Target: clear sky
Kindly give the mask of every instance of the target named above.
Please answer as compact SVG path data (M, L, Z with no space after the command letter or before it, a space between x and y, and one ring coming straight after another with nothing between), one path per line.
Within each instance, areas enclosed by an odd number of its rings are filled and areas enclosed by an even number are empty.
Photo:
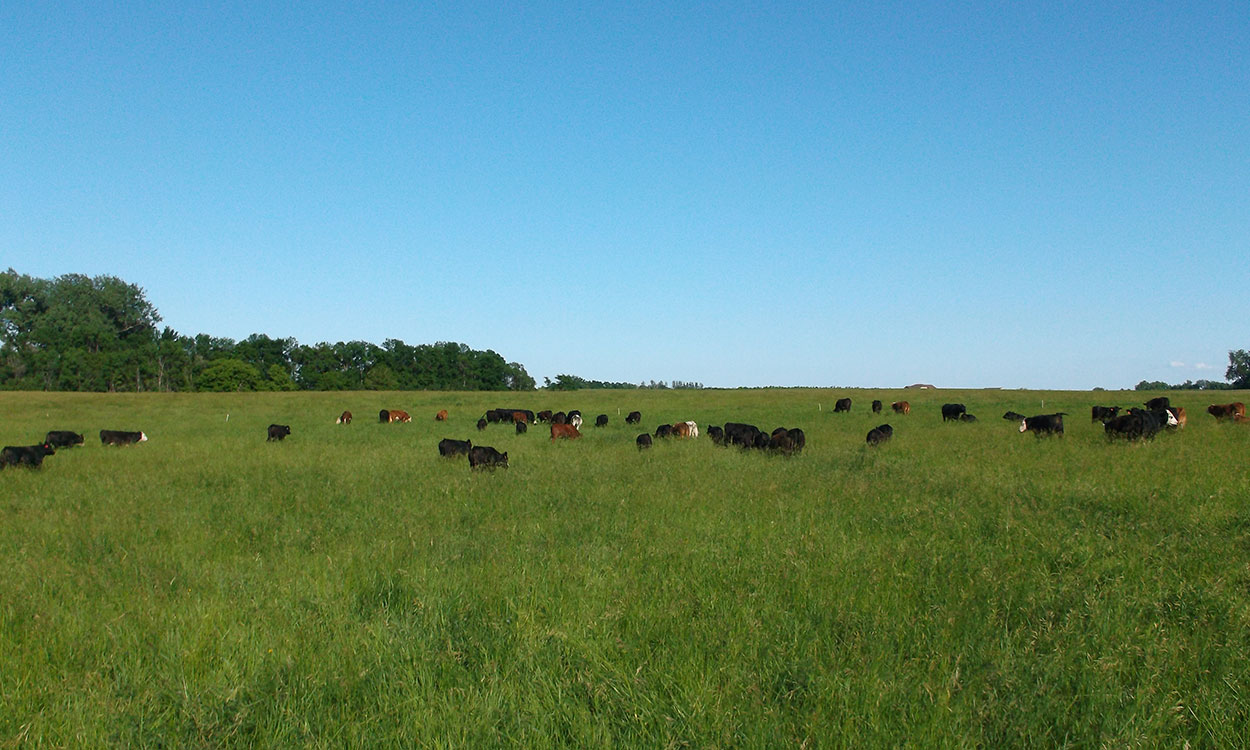
M1249 2L1007 2L258 3L7 3L0 5L0 266L45 279L66 273L113 274L144 288L166 324L184 334L293 336L301 342L401 339L411 344L457 341L521 362L538 381L562 372L610 381L687 380L714 386L794 385L892 387L923 381L949 387L1115 388L1148 380L1223 379L1229 349L1250 348L1250 10Z

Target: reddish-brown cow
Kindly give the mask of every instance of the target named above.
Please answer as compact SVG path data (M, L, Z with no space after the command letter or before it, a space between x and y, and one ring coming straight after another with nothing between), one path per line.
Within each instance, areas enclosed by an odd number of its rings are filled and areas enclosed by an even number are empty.
M565 424L556 424L552 423L550 427L551 440L554 441L559 438L572 439L577 439L581 437L581 433L573 425Z

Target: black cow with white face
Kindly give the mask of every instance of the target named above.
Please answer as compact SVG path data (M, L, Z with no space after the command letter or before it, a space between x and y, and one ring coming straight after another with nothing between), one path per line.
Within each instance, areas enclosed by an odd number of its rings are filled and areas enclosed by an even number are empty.
M642 416L640 411L631 411L626 418L626 424L637 424L641 422Z
M1021 422L1019 430L1022 433L1029 431L1033 432L1035 436L1050 435L1062 435L1064 430L1062 417L1067 413L1056 413L1045 415L1040 415L1024 418Z

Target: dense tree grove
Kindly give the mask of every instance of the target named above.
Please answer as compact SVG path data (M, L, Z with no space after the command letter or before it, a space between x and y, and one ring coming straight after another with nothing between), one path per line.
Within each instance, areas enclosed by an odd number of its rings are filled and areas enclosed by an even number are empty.
M0 389L104 391L373 390L530 390L536 385L520 363L510 363L493 351L477 351L453 341L413 346L392 338L379 345L361 341L300 345L294 338L273 338L256 333L241 341L199 334L191 338L159 325L161 318L140 287L110 276L64 275L51 280L32 278L10 270L0 275Z

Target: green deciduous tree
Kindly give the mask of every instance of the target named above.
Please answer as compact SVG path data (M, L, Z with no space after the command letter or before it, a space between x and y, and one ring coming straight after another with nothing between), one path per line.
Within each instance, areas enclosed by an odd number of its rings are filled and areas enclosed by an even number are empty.
M1226 378L1231 384L1233 388L1242 389L1250 388L1250 352L1244 350L1234 350L1229 352L1229 365L1226 371Z

